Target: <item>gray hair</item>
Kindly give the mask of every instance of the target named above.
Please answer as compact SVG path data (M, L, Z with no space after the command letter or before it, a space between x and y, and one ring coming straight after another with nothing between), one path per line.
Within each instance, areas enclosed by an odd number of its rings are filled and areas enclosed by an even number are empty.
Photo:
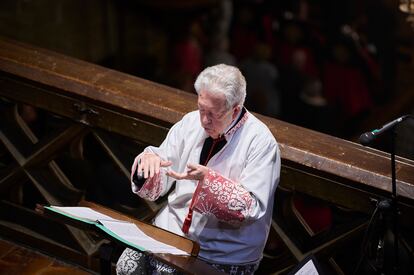
M236 105L243 106L245 100L246 94L246 82L244 77L238 68L228 65L222 64L217 65L205 68L198 76L195 82L194 86L198 95L202 91L206 91L210 93L219 93L223 94L226 98L226 107L229 109Z

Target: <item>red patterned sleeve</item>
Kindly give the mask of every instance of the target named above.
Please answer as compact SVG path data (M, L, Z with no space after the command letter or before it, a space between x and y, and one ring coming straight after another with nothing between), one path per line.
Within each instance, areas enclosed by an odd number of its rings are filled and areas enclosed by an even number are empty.
M161 173L157 173L154 177L147 179L144 183L140 189L136 184L132 184L132 189L134 193L135 193L142 198L147 200L154 201L158 199L162 191L161 177Z
M214 215L218 220L233 224L238 224L246 219L249 215L250 210L254 205L255 199L240 183L234 182L222 176L210 168L208 173L202 181L200 181L194 196L193 209L196 211L206 215Z

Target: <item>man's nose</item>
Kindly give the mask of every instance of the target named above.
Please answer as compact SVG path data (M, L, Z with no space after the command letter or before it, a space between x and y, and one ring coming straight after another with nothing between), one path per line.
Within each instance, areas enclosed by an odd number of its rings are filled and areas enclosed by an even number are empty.
M205 125L210 123L211 121L209 117L207 115L203 114L201 117L202 123Z

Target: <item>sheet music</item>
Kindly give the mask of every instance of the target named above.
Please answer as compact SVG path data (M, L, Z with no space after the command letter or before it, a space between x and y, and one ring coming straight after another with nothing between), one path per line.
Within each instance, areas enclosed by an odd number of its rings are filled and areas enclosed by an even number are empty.
M120 223L116 221L100 220L101 224L114 233L129 242L144 248L154 253L168 253L178 255L190 255L184 251L177 248L158 241L150 237L140 230L135 224L131 223L126 223L124 222Z
M295 274L296 275L317 275L319 274L312 260L310 260L300 268Z
M67 207L51 206L51 207L60 211L64 213L66 213L73 216L94 221L102 220L117 221L122 222L109 216L103 214L92 209L88 207Z
M186 252L177 248L158 241L150 237L143 232L134 224L126 221L118 220L87 207L66 207L52 206L50 207L63 213L82 219L100 223L107 229L112 232L115 237L119 237L129 242L154 253L168 253L178 255L190 255Z

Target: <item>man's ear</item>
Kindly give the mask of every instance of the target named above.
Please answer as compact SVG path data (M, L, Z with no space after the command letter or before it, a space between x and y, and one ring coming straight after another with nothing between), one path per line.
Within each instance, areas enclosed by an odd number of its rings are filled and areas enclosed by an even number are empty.
M233 120L236 119L236 118L238 114L241 109L241 107L242 106L238 105L236 106L235 106L233 110L232 117Z

